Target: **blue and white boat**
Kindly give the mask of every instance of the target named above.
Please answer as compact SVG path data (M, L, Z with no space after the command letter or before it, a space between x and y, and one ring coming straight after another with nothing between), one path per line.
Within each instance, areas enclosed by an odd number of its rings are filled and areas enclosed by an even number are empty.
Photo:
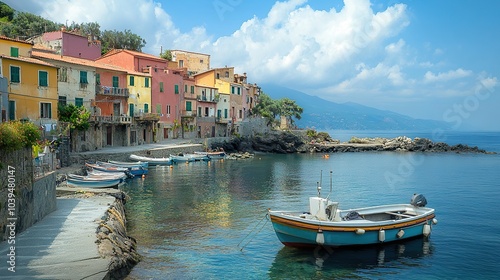
M123 167L131 167L142 166L142 167L147 169L149 167L149 163L147 162L142 161L126 162L118 161L108 160L108 163Z
M139 164L125 164L127 165L107 162L103 162L97 161L96 164L97 165L101 167L108 168L123 168L127 169L130 173L131 174L135 176L139 176L143 175L148 174L148 167L145 167L145 165L141 163Z
M427 202L424 196L415 194L409 204L394 204L343 210L338 209L339 203L320 197L321 186L318 186L318 197L309 197L309 209L305 211L276 211L268 210L269 217L279 240L286 246L298 247L325 246L334 247L368 245L397 241L421 236L428 237L431 233L431 227L437 223L434 209L425 207Z

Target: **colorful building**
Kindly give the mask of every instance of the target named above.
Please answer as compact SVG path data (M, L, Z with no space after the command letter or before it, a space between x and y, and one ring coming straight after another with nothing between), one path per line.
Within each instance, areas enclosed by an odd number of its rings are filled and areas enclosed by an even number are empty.
M23 41L0 36L0 53L1 75L8 80L7 87L4 91L8 95L7 100L8 105L2 105L2 113L6 120L29 120L34 122L39 125L47 131L51 131L57 123L57 99L58 101L57 67L52 64L31 57L31 53L33 44ZM6 99L3 92L1 100Z

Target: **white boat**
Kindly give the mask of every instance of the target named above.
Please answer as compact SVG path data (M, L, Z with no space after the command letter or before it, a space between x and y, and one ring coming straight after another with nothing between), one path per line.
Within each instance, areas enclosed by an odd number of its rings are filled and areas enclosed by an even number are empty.
M159 158L147 157L131 154L129 158L133 160L144 162L149 162L147 163L151 166L156 165L168 165L172 164L172 160L169 158Z
M171 153L170 157L173 163L186 162L194 162L195 160L195 158L186 156L187 155L182 154L176 155L172 155Z
M369 245L397 241L421 236L428 237L431 233L432 226L436 224L434 209L425 207L427 202L424 196L415 194L409 204L394 204L343 210L338 209L339 203L320 197L321 186L318 186L318 197L309 197L309 208L305 211L279 211L267 210L278 239L285 245L294 247L327 246L335 247Z
M102 162L98 161L97 160L96 165L107 168L110 167L122 168L126 168L132 175L137 176L148 174L148 167L146 166L147 167L143 166L146 164L147 166L147 163L133 164L118 164L107 162Z
M227 154L223 151L217 151L207 152L195 151L194 154L203 155L207 156L211 159L221 159L225 158Z
M140 161L130 162L126 162L118 161L108 160L108 164L109 163L119 166L126 167L130 167L141 166L144 168L148 168L149 164L148 162Z
M95 170L89 170L91 171L87 171L87 177L91 177L102 178L104 177L109 178L117 178L123 180L127 179L128 177L125 173L117 172L116 173L106 172ZM68 176L70 175L69 173Z
M93 178L85 176L75 177L71 176L73 177L68 176L67 181L68 185L75 186L75 187L98 188L106 188L115 187L119 185L122 181L118 178Z

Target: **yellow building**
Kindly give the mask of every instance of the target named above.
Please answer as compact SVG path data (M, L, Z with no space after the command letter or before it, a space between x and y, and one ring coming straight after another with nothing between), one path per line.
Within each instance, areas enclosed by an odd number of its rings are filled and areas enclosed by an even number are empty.
M129 71L127 78L127 84L130 94L128 100L129 107L128 110L128 115L131 117L139 116L148 113L152 113L151 103L152 105L151 92L151 81L152 83L151 75L144 73Z
M57 74L57 67L49 63L30 57L33 45L27 42L0 36L0 54L1 76L7 79L7 88L1 91L8 93L8 105L2 107L6 109L6 114L7 120L15 120L28 119L39 125L53 124L57 123L57 107L58 97Z

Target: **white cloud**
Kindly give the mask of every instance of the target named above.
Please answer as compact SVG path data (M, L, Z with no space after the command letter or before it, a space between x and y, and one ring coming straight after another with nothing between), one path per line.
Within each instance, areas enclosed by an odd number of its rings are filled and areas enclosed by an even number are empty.
M424 76L424 83L426 83L447 82L447 81L459 79L471 76L473 72L469 70L465 70L461 68L457 68L459 69L447 71L449 72L435 74L430 71L426 72Z

